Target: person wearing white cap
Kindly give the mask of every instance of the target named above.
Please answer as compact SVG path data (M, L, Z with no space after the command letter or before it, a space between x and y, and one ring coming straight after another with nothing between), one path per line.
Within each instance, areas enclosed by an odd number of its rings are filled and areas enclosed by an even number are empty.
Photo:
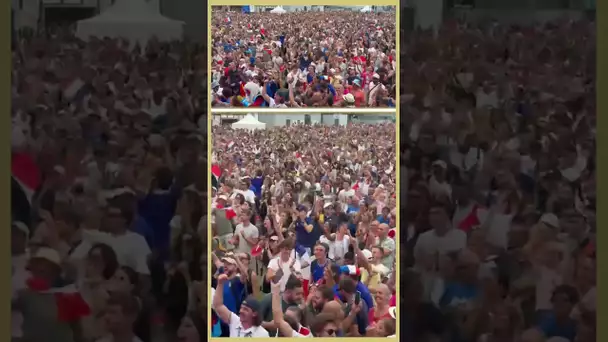
M366 249L362 250L359 247L356 239L352 238L350 241L357 258L357 264L361 266L362 270L361 282L362 282L371 289L383 282L389 275L391 270L382 264L382 259L384 256L383 249L378 246L374 246L371 251Z
M355 106L355 97L352 95L354 94L348 93L350 94L343 95L343 97L344 103L347 108L354 108Z
M66 283L62 276L62 260L58 251L48 247L39 247L29 260L28 269L32 275L28 280L26 289L22 290L14 300L13 305L23 314L22 334L23 341L41 342L46 341L57 341L76 342L81 338L80 329L81 320L90 314L90 308L80 294L76 286Z

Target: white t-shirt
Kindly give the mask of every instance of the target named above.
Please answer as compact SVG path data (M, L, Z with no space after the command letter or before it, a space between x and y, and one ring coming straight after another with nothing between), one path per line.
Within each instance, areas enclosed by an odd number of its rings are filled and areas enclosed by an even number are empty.
M230 338L249 337L259 338L262 337L270 337L268 331L263 328L264 327L259 326L255 327L251 327L248 329L243 329L240 318L235 314L231 312L229 327L230 334Z
M451 228L444 236L438 236L434 229L421 234L418 239L415 246L414 255L421 255L418 253L422 253L426 255L432 255L436 253L444 254L461 250L466 247L467 237L463 231Z
M242 194L245 200L246 201L250 203L255 203L255 194L249 189L245 191L239 190L235 190L231 196L230 199L234 199L235 198L237 194Z
M292 273L289 266L293 260L291 256L288 262L284 262L280 261L280 255L270 260L268 265L268 269L272 270L276 273L281 267L283 271L283 275L279 282L281 287L281 291L284 291L287 281ZM301 267L300 262L296 259L295 263L294 263L293 267L296 272L301 272Z
M240 253L250 253L252 246L245 240L241 234L243 231L246 238L250 239L254 239L259 237L259 229L254 225L250 223L246 227L241 223L236 226L235 230L235 234L239 239L237 250Z
M335 261L343 259L345 254L348 252L349 243L350 239L348 236L344 236L342 241L335 240L331 241L324 236L321 236L319 241L328 245L329 247L328 257Z
M285 104L276 104L275 100L273 98L269 98L269 107L272 108L287 108L287 105Z
M136 233L128 231L124 234L120 235L114 235L103 232L91 230L82 230L82 242L69 257L75 261L84 259L86 255L94 244L99 243L106 244L113 248L117 256L120 265L127 266L131 268L140 274L149 275L150 273L148 266L148 256L152 253L144 237Z

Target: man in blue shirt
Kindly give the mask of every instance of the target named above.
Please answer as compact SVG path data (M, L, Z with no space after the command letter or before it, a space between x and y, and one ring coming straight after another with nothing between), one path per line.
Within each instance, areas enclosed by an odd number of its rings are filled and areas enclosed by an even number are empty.
M376 220L381 224L389 224L390 222L390 210L388 207L384 207L382 210L382 214L377 216Z
M374 307L373 299L369 290L360 280L361 276L360 270L355 266L350 265L348 266L342 266L340 269L341 276L341 280L346 278L350 279L354 282L355 286L355 290L360 293L362 299L365 303L368 308ZM339 298L340 292L339 285L334 285L334 291Z
M314 247L314 252L315 260L312 260L310 274L311 272L311 284L315 284L323 278L325 269L328 265L331 265L331 261L327 257L329 251L329 247L327 244L319 242Z
M540 318L538 327L544 334L547 338L556 337L561 337L567 339L571 342L574 342L577 332L577 322L570 317L570 315L579 298L577 290L573 287L568 285L560 285L554 291L552 297L553 310Z
M345 309L345 316L348 316L355 305L361 305L361 310L356 315L354 323L357 327L360 335L365 336L369 321L368 315L370 307L364 299L362 293L359 303L355 303L357 291L358 292L355 280L349 277L342 278L337 286L337 292L336 296L341 302L346 304Z
M320 237L321 235L321 230L317 224L313 220L313 219L307 216L307 209L305 206L301 206L297 209L298 211L298 216L295 223L296 243L306 248L309 253L311 252L313 247Z
M245 287L237 273L238 269L236 261L232 255L222 258L223 266L218 269L218 275L223 273L228 275L228 280L223 283L224 289L223 295L224 301L224 305L232 312L238 315L241 303L245 297Z

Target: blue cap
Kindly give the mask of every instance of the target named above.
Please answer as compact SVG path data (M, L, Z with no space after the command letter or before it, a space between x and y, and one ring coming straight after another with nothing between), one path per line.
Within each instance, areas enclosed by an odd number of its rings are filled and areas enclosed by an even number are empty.
M340 269L340 274L349 274L350 272L349 268L347 267L349 266L341 266Z

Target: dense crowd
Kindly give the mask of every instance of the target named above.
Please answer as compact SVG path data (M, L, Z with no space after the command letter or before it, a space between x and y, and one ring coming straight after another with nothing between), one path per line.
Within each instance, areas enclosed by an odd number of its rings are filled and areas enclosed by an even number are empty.
M447 21L434 37L432 32L417 31L403 35L400 64L402 68L401 101L401 203L400 223L401 263L400 338L409 341L453 341L472 342L521 341L532 342L553 341L584 342L596 340L596 145L595 80L596 28L593 22L564 20L528 26L502 25L494 22L478 26Z
M65 29L17 37L12 50L11 104L12 304L12 342L151 340L165 333L187 342L202 341L211 327L214 336L391 336L395 329L395 208L394 125L296 126L250 132L216 128L214 144L216 180L213 198L214 327L206 326L207 285L197 282L206 278L206 115L206 50L189 42L152 43L145 47L108 39L81 42ZM474 26L446 22L436 36L422 30L401 34L401 214L400 335L408 341L492 342L595 341L596 295L595 65L596 29L594 22L564 20L531 26L490 25ZM345 13L335 17L316 12L304 21L266 14L214 14L213 105L255 105L258 93L269 107L391 105L394 88L394 23L378 14ZM380 87L370 105L370 84ZM373 23L377 29L360 36ZM312 44L299 37L314 37Z
M213 129L213 169L214 183L212 205L213 255L212 336L235 337L309 337L394 336L396 327L395 267L396 253L396 168L395 123L363 124L357 123L340 126L308 125L301 124L258 130L239 130L218 126Z
M206 245L207 180L206 141L206 48L187 42L161 43L153 40L146 46L134 46L117 39L95 39L85 42L76 39L68 28L21 36L14 44L11 85L12 93L12 194L12 342L168 341L178 336L180 341L198 342L206 339L206 290L196 282L205 279L206 254L202 246Z
M349 11L335 12L304 12L277 14L271 13L236 13L214 9L212 16L212 83L211 95L213 107L264 107L279 108L318 107L395 107L396 77L396 13L365 13Z

